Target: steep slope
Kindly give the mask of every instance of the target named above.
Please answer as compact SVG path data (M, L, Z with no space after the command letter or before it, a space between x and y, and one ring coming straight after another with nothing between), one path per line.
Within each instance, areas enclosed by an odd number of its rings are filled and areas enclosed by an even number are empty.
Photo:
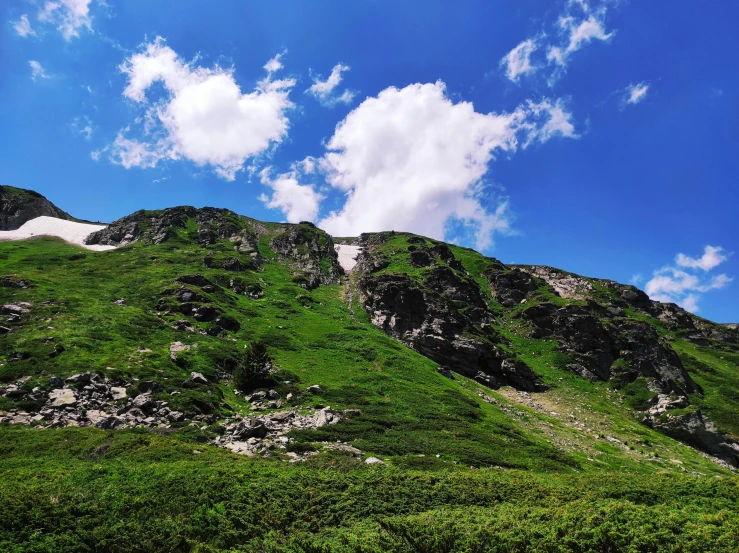
M28 221L37 217L45 216L68 220L73 219L70 215L63 211L37 192L4 185L0 185L0 231L15 230Z
M679 352L691 351L693 345L702 346L712 359L732 358L739 350L739 334L735 329L700 319L673 304L654 303L639 289L609 281L585 278L548 267L507 266L468 250L412 235L393 232L361 236L359 242L363 249L358 264L360 276L356 283L374 325L451 370L494 388L507 383L522 391L544 391L543 371L536 371L523 358L555 341L557 347L549 362L592 382L607 382L613 389L639 395L639 402L634 406L645 424L701 449L733 465L739 464L738 428L732 421L733 391L728 391L726 402L705 403L705 390L695 381L684 365ZM728 378L733 382L736 365L730 365ZM708 414L713 414L724 423L717 427ZM713 396L717 391L715 387L707 392Z

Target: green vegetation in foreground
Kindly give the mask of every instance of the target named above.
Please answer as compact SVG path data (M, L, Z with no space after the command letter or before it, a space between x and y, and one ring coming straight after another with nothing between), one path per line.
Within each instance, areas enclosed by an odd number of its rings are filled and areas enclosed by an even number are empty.
M210 446L200 446L145 431L105 432L93 429L64 429L39 431L25 427L0 428L0 551L11 553L32 552L75 553L79 552L142 553L169 551L214 552L451 552L534 552L571 551L696 552L701 551L734 552L739 539L739 478L701 478L659 472L643 479L621 474L551 475L500 469L424 471L362 465L361 461L338 455L320 454L301 467L276 461L244 459Z

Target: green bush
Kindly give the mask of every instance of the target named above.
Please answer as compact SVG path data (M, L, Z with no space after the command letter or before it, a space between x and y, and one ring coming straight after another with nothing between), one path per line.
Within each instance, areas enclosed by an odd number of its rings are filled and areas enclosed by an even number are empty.
M266 384L271 380L271 376L272 360L268 353L267 346L261 341L257 341L249 344L245 352L243 360L237 367L234 373L234 387L243 392L248 392Z

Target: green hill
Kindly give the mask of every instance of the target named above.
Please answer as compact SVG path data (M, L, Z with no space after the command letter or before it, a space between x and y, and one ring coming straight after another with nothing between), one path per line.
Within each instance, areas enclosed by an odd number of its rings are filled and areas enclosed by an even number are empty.
M267 224L220 209L180 207L132 214L88 238L88 243L121 246L106 252L90 252L51 238L0 243L2 324L0 346L0 551L24 551L735 551L739 533L739 480L732 469L739 464L739 331L692 316L675 305L652 302L638 289L545 267L509 266L470 250L406 233L378 233L341 241L362 247L358 265L348 274L339 265L332 238L310 224Z

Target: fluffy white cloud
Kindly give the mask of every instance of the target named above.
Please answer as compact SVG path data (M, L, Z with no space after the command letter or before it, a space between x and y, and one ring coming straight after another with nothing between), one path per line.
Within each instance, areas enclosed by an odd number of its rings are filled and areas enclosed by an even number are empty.
M150 167L165 159L187 159L200 166L211 165L218 175L232 181L248 159L263 153L272 145L280 143L286 135L289 122L285 112L294 106L287 96L296 82L292 79L272 80L272 74L260 81L253 92L243 93L234 78L232 69L199 67L182 59L159 37L140 52L131 56L120 68L129 80L123 95L146 108L144 116L144 135L142 140L126 138L127 129L121 132L113 145L113 159L125 167ZM162 98L148 98L147 94L155 83L161 83L166 91ZM273 70L280 62L275 58L266 64Z
M321 220L318 225L335 235L355 235L362 232L388 230L409 231L440 239L447 235L450 225L460 225L473 234L478 249L490 248L495 231L507 231L509 224L506 201L499 201L491 210L482 196L483 178L496 151L514 151L521 138L525 145L537 140L543 141L557 134L573 135L573 129L561 121L569 119L560 102L530 103L506 114L478 113L470 102L455 103L447 97L444 83L414 84L401 89L392 87L384 90L375 98L368 98L341 122L327 145L329 151L318 162L330 185L346 193L344 206Z
M501 61L501 66L505 68L506 75L512 82L517 82L520 76L538 69L531 61L531 56L538 46L535 39L527 39L519 44L506 55Z
M627 104L636 104L642 101L646 96L648 92L649 88L649 84L644 82L637 84L633 84L627 87L625 93L624 102Z
M89 12L91 0L50 0L45 3L38 16L39 21L55 24L66 40L79 36L79 31L83 28L91 29L92 19Z
M678 254L676 258L676 262L680 267L695 268L699 268L705 271L709 271L727 260L727 256L721 252L724 251L722 247L714 247L709 245L705 246L703 255L699 258L693 258L681 253Z
M38 78L45 79L51 78L49 76L39 62L34 60L29 61L29 65L31 68L32 74L32 78L35 82Z
M310 185L301 185L298 181L298 171L291 172L278 175L274 180L270 176L271 168L267 167L261 171L260 175L262 183L273 189L271 197L263 194L259 198L268 208L281 210L289 223L296 223L302 221L313 221L317 217L322 196Z
M717 275L708 280L702 280L698 275L673 267L664 267L654 272L652 279L646 283L645 290L651 299L662 302L673 302L692 312L697 312L699 308L698 303L701 293L723 288L734 280L726 274ZM676 261L679 266L688 269L701 269L707 272L726 260L726 256L721 254L722 248L707 246L701 258L692 258L682 254L678 254Z
M14 29L19 36L24 37L36 35L35 31L32 28L29 21L28 17L25 13L18 21L13 24Z
M322 105L330 107L340 103L349 104L353 99L356 93L346 88L340 95L336 95L334 91L342 81L342 72L350 70L348 66L339 63L333 67L331 74L325 81L322 81L320 75L313 77L314 84L306 90L306 93L311 95L318 99Z

